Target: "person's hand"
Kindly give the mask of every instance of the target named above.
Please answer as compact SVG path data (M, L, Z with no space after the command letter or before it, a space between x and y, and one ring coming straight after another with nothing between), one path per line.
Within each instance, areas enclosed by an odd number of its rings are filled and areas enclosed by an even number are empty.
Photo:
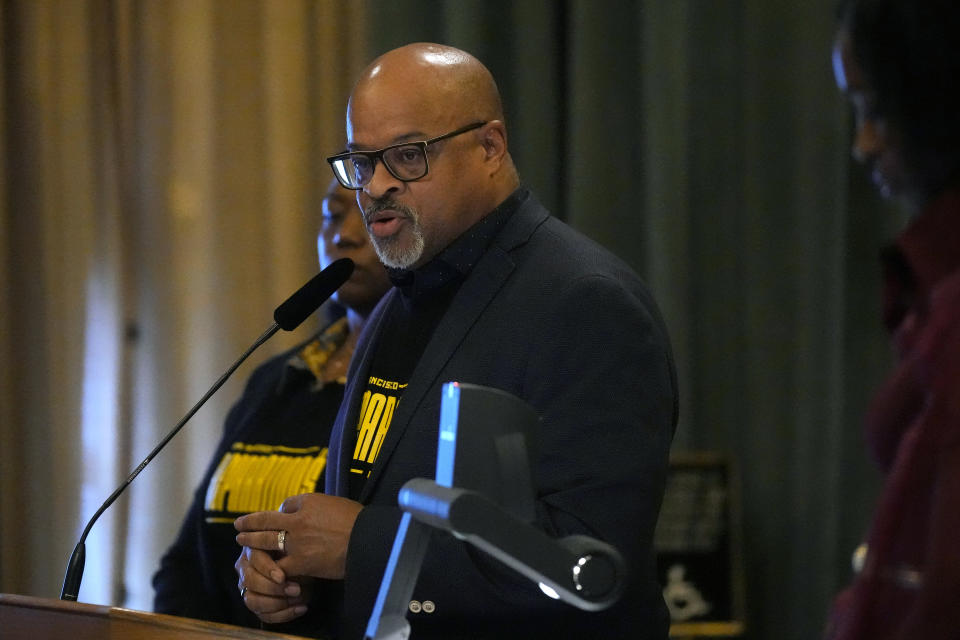
M313 580L308 578L286 580L283 572L277 565L270 553L261 550L244 547L234 566L239 576L238 585L243 603L265 623L283 623L301 616L306 612Z
M283 585L289 576L309 576L328 579L344 579L347 548L353 527L362 505L352 500L318 493L290 496L281 506L279 512L257 512L240 517L235 522L235 528L240 532L236 539L241 546L274 554L265 557L251 553L249 558L255 571L278 586ZM265 594L279 596L274 589ZM247 584L250 590L255 586Z

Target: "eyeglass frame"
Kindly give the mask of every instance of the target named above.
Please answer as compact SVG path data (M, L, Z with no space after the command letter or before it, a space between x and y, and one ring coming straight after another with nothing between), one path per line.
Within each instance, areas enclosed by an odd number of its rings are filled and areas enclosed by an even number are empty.
M326 158L337 180L344 188L356 191L361 190L371 182L375 173L378 160L394 178L403 182L413 182L421 179L429 174L429 157L427 151L427 147L438 142L481 128L491 121L477 121L448 133L425 140L419 141L400 142L374 151L346 151ZM404 146L414 146L419 147L424 159L424 173L415 178L403 178L397 175L387 162L383 162L383 154L393 149ZM363 155L372 161L372 169L369 181L359 186L355 187L344 184L338 171L333 168L333 163L342 160L354 155Z

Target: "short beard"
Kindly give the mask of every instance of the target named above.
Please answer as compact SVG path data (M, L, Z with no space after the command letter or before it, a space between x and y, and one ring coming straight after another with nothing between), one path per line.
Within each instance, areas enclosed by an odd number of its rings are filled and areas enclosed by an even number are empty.
M410 268L422 257L425 245L423 230L419 218L419 213L415 210L397 203L384 200L376 202L365 210L365 220L369 220L371 216L381 210L392 209L403 213L410 223L412 242L408 247L402 246L399 235L395 235L383 238L370 234L370 239L381 262L386 266L391 268L404 269Z

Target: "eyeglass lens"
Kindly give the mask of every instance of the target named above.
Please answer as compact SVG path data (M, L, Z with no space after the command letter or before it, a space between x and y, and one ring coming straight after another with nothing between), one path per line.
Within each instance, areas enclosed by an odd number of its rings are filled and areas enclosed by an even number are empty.
M398 179L408 181L419 179L425 175L427 171L426 157L420 145L402 145L384 150L381 159L389 171ZM375 159L361 153L353 153L332 163L334 170L341 179L352 187L361 187L369 183L373 176L375 169Z

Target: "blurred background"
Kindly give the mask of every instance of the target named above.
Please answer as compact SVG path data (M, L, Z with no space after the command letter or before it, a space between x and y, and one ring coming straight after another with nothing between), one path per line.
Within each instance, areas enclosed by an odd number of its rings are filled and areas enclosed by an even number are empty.
M430 40L465 48L486 63L501 84L514 159L524 180L556 215L618 253L648 281L664 310L680 368L681 416L674 451L723 451L739 469L748 639L817 638L833 594L849 579L850 554L861 538L879 484L861 437L861 415L890 358L879 322L877 251L902 223L896 210L882 206L849 156L851 119L831 75L834 0L390 0L6 0L0 3L0 467L0 591L58 598L65 565L88 517L223 371L270 324L274 307L317 271L316 237L322 193L331 176L324 157L343 148L345 99L359 70L377 54L410 41ZM255 363L308 337L311 327L275 337L203 409L94 528L87 542L87 564L80 601L151 609L150 579L163 550L172 541L230 407Z

